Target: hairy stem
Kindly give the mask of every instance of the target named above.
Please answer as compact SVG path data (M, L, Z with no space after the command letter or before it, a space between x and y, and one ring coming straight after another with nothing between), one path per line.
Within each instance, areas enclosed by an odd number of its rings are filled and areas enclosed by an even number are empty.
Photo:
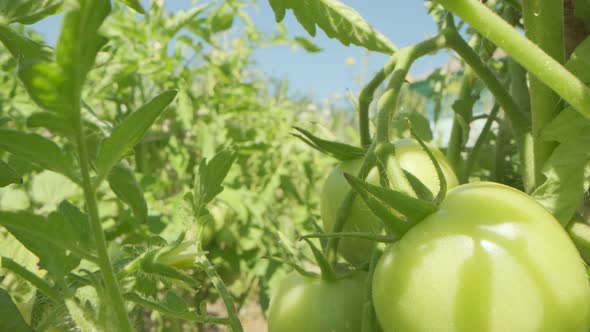
M115 317L117 319L119 331L125 332L129 332L133 330L129 319L125 305L117 280L113 267L108 254L107 244L100 220L96 197L91 181L89 168L90 166L88 152L85 139L83 126L81 124L79 132L77 136L77 144L82 180L83 189L88 212L92 231L94 236L97 249L98 259L98 263L104 280L106 292L109 296Z
M233 332L243 332L243 328L239 319L239 316L235 305L232 296L208 259L203 255L202 255L196 260L202 267L204 271L215 287L219 293L223 301L226 308L228 314L227 323L231 328Z

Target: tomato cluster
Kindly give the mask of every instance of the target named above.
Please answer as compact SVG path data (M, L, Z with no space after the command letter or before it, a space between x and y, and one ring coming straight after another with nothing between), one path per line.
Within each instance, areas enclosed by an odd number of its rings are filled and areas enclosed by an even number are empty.
M445 176L449 191L434 213L429 215L386 249L375 269L371 287L373 306L383 332L470 331L503 332L508 331L587 332L590 328L590 287L582 259L564 229L549 212L528 195L510 187L490 182L482 182L459 185L454 172L440 151L430 147ZM270 332L287 331L361 331L366 275L357 273L354 278L328 280L291 274L274 295L269 313ZM441 187L434 166L428 155L415 140L401 140L394 143L395 157L403 169L418 178L435 194ZM341 173L357 174L362 163L358 160L343 162L328 176L322 194L322 214L325 230L332 231L337 210L350 188ZM356 199L349 212L344 231L381 232L381 222L360 199ZM343 239L339 249L343 258L355 265L368 260L375 245L369 240ZM379 172L374 168L369 171L366 182L379 185Z

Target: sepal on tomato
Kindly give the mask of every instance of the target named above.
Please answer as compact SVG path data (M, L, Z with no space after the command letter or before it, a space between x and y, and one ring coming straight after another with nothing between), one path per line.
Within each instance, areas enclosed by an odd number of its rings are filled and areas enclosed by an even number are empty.
M347 173L344 173L345 178L351 186L367 205L371 211L382 221L388 231L398 236L402 235L406 232L413 226L430 214L437 210L437 205L431 202L411 197L399 191L378 186L373 185L357 178Z
M306 144L320 152L342 161L352 160L362 158L366 152L362 148L342 143L322 139L312 134L308 131L299 127L292 127L300 133L293 133L292 135L300 139Z

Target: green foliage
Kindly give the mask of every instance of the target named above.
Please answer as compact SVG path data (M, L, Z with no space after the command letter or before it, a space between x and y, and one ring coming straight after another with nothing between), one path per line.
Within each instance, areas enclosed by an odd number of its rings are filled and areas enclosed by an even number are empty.
M565 110L546 127L543 133L543 139L560 143L544 166L543 172L547 179L533 194L535 198L556 216L563 225L567 224L580 204L590 184L590 152L582 147L590 143L590 122L577 112L570 108Z
M16 22L26 24L32 24L48 16L55 14L60 8L62 6L63 0L2 0L0 3L0 24L4 25Z
M109 137L103 140L100 147L97 158L96 165L99 183L120 160L125 155L136 145L157 118L173 100L177 93L174 89L158 95L128 116L117 126L113 130Z
M67 154L53 141L36 134L29 134L10 129L0 129L0 149L25 159L41 167L64 175L72 179L76 179L74 162L71 156Z
M316 111L313 100L291 96L287 83L270 80L255 66L253 54L263 47L285 44L311 53L323 51L310 38L288 36L286 27L279 24L275 33L258 31L248 12L249 3L235 0L206 2L171 14L162 1L119 0L17 1L0 1L0 108L0 262L2 270L0 301L0 330L139 330L201 331L211 324L226 325L235 332L243 330L237 311L256 306L267 312L271 295L291 267L310 275L309 264L319 265L324 281L364 270L373 271L380 253L353 249L359 260L351 265L343 262L346 238L338 248L339 237L356 237L366 241L395 241L430 214L444 214L438 204L445 204L443 170L451 187L457 185L454 170L462 182L490 180L524 188L521 178L533 156L517 143L554 144L555 148L544 166L534 197L565 225L583 204L590 182L589 121L564 102L560 102L561 113L543 126L539 136L528 136L528 119L522 128L512 122L515 112L526 117L530 102L525 70L514 70L510 47L507 58L490 58L497 45L482 37L495 37L497 30L475 31L469 12L455 27L453 17L440 3L456 11L462 6L474 6L496 28L498 23L481 11L496 12L521 29L519 17L526 8L513 1L427 2L427 9L439 27L439 36L398 51L393 44L351 8L336 0L268 0L279 23L289 10L312 37L320 28L331 38L392 56L363 92L360 104L351 92L352 107L327 106L328 111ZM323 234L319 210L320 187L335 159L351 164L364 158L373 166L366 180L338 171L332 177L343 183L334 190L346 202L369 207L346 213L348 206L333 202L333 224L358 214L358 223L339 224L346 234ZM580 107L588 83L590 38L580 44L563 69L538 53L533 60L516 51L529 76L548 74L530 63L543 59L560 79L573 72L580 80L560 87L563 98ZM442 48L452 48L462 60L455 66L438 69L424 79L407 84L407 73L415 59ZM55 49L47 46L41 37L25 26L42 19L63 9L62 29ZM403 146L390 143L412 136L434 143L403 153ZM426 155L436 143L453 159L453 166L426 162L443 154ZM577 246L585 249L585 220L568 229ZM359 106L377 119L376 124L360 116L360 136L354 128ZM390 235L382 236L380 224L366 226L373 213L382 219ZM375 314L371 298L355 299L369 316ZM576 16L587 20L585 1L576 1ZM450 124L452 138L446 147L440 131ZM375 332L378 324L365 319L362 332ZM508 32L498 44L518 38ZM368 294L373 284L358 282ZM400 161L382 158L388 152ZM478 42L464 43L465 35Z
M337 39L345 45L353 44L364 47L369 50L390 54L396 52L396 47L383 35L371 27L356 11L337 0L306 0L302 1L290 0L268 0L275 14L276 21L280 22L284 19L287 9L291 9L299 22L306 30L310 35L315 36L317 26L325 32L328 37Z
M586 192L590 186L590 154L585 146L590 143L590 121L572 108L568 107L561 112L543 131L543 140L560 143L543 166L543 173L547 179L543 182L532 195L550 211L551 211L564 226L570 221L584 197ZM585 82L590 84L590 77L588 73L590 69L590 39L587 39L578 46L566 64L567 68Z
M11 297L9 293L2 289L0 289L0 328L5 331L24 332L30 332L34 330L28 326Z
M10 184L14 183L18 184L22 184L22 179L18 173L5 162L0 160L0 187L4 187Z
M294 127L300 134L293 134L311 147L325 154L333 157L338 160L344 161L362 158L364 151L360 148L342 143L329 141L318 137L312 134L308 131L302 128Z

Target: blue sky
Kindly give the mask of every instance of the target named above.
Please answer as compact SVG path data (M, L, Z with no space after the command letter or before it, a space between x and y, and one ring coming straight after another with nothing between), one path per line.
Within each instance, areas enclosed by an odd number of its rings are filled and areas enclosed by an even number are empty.
M286 45L258 50L254 56L259 67L270 76L277 78L285 78L289 81L291 93L310 96L316 99L323 99L337 95L345 95L348 90L356 93L361 87L360 82L365 81L387 61L387 56L367 51L355 46L343 46L337 41L326 37L319 29L313 41L324 50L319 53L308 53L300 49L293 51L290 46ZM421 0L344 0L342 2L356 9L371 25L384 34L398 47L410 45L436 33L436 26L427 13ZM247 9L253 20L261 31L270 32L276 29L274 16L267 0L259 0L257 6ZM444 53L422 58L411 69L410 76L420 76L448 62L448 55ZM51 17L33 26L40 32L45 35L49 43L53 44L59 31L60 17ZM289 11L284 21L290 36L309 36ZM167 0L167 8L172 11L193 6L193 0ZM346 64L349 58L355 59L355 65Z

